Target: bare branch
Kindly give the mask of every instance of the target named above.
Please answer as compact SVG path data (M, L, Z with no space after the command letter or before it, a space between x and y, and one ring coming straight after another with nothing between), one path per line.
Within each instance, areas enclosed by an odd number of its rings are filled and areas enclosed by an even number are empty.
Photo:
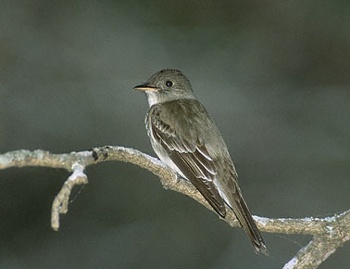
M72 166L73 172L65 182L61 189L55 198L52 205L51 222L51 226L56 232L59 228L59 214L66 214L68 211L68 207L69 199L72 188L76 185L87 184L88 182L87 177L84 172L84 167L77 163Z
M90 150L65 154L53 154L47 151L39 150L32 151L24 150L13 151L0 155L0 169L4 169L12 167L38 166L65 169L72 172L53 201L51 219L51 225L54 230L59 230L59 215L64 214L68 212L68 202L72 188L76 185L88 183L87 177L84 170L87 166L107 161L120 161L132 163L146 169L159 177L164 188L173 190L189 196L213 212L213 210L192 184L185 180L178 177L176 173L156 158L152 157L134 149L114 146L105 146ZM298 219L284 218L275 219L263 217L254 216L258 227L262 232L293 234L299 234L312 235L313 239L292 258L289 262L285 264L284 269L299 268L316 268L333 253L346 242L350 240L350 210L341 214L323 218L315 218L311 217ZM240 226L231 210L228 210L227 216L223 220L233 227Z
M346 242L350 240L350 210L349 210L341 214L333 217L323 219L326 226L323 234L319 233L313 236L313 238L308 245L300 250L295 257L290 260L284 267L284 269L301 268L306 268L311 269L316 268Z

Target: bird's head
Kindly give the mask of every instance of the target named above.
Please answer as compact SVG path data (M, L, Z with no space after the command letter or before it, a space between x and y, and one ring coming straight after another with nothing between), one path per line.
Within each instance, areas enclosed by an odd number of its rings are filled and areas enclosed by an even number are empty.
M155 104L167 102L182 99L193 99L195 98L190 82L182 72L178 70L172 69L165 69L158 72L151 76L147 82L140 85L134 87L135 91L136 90L144 91L147 95L149 104L151 106Z

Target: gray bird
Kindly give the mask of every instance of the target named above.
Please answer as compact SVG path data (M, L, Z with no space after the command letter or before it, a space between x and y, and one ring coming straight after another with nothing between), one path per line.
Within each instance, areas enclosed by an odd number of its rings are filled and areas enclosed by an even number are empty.
M263 239L252 217L238 185L238 176L225 143L217 127L202 104L195 97L189 80L178 70L165 69L154 74L146 83L133 87L137 90L144 91L147 95L150 108L146 118L146 128L154 151L162 161L184 178L191 182L220 216L225 218L226 214L225 204L230 208L249 237L256 252L267 253L267 249Z

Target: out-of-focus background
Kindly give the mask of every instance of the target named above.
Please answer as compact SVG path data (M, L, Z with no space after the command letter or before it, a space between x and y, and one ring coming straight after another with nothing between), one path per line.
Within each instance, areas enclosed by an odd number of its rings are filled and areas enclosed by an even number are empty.
M20 149L45 149L57 153L83 150L102 145L118 145L132 147L153 155L144 126L144 119L148 106L144 94L132 90L133 86L147 80L150 75L163 68L179 68L190 78L197 96L207 108L221 130L237 167L243 192L253 213L261 216L280 217L328 216L349 209L350 199L350 1L182 1L84 1L4 0L0 5L0 153ZM60 232L54 232L50 227L50 211L52 200L69 174L63 170L40 168L17 168L0 171L0 268L279 268L307 243L310 237L273 234L263 234L271 254L267 257L256 255L242 230L230 228L214 214L183 195L164 190L155 175L132 165L123 163L104 163L87 168L90 184L74 191L68 215L62 217ZM319 268L348 268L350 247L348 243Z

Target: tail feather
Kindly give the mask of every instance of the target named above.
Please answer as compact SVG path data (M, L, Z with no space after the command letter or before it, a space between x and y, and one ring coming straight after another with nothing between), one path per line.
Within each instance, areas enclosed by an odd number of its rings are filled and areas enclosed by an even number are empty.
M256 253L261 253L267 255L268 255L267 248L258 228L250 212L248 207L241 194L239 194L235 205L237 206L233 206L233 211L239 222L248 236L253 245L254 248Z
M229 206L233 211L236 217L241 225L248 236L253 246L255 251L257 254L261 253L267 255L268 255L268 253L267 248L260 232L257 227L255 222L251 214L245 201L240 193L239 192L236 198L235 196L234 203L230 203Z

